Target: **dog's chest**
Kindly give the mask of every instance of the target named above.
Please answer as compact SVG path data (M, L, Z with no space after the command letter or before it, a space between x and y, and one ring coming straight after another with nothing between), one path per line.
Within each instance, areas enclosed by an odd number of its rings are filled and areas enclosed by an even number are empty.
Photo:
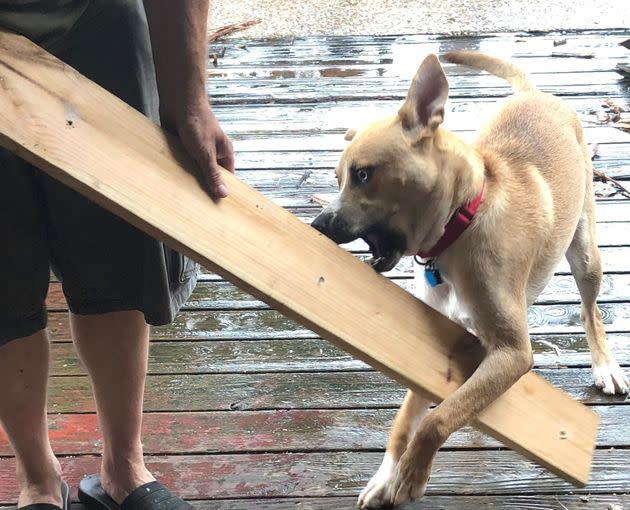
M432 308L438 311L471 332L474 330L470 314L467 312L465 304L458 300L456 291L454 287L446 281L434 287L429 286L425 277L425 267L419 264L414 261L414 295Z

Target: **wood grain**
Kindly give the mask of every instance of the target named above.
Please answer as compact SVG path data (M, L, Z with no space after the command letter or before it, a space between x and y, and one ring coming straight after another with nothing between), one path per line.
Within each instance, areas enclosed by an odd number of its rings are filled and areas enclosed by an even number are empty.
M401 405L405 392L404 386L376 371L338 371L338 372L234 373L166 374L148 376L144 406L145 412L172 412L212 410L219 411L306 409L395 408ZM537 369L537 373L553 384L564 388L570 397L587 404L611 404L626 405L630 404L625 395L613 396L604 395L592 385L592 377L590 368ZM95 408L88 379L84 376L52 377L49 387L49 412L54 413L94 412Z
M225 311L189 311L181 312L172 323L167 326L152 328L152 338L157 340L176 339L199 340L218 339L310 338L317 337L308 326L303 326L299 323L274 310L229 310ZM531 306L528 314L530 334L548 334L565 333L580 334L584 332L580 320L580 304L550 304ZM608 333L623 332L630 330L630 308L624 303L600 303L605 329ZM49 333L54 340L67 340L71 339L68 314L55 312L49 314ZM391 333L382 338L392 338ZM326 333L319 335L326 339Z
M342 452L276 454L272 453L162 456L146 458L147 468L167 486L176 488L178 494L188 499L229 498L313 497L324 496L356 496L380 464L382 452ZM507 450L445 451L437 453L431 479L427 487L427 495L495 495L531 492L562 494L596 494L604 491L624 493L630 483L630 472L627 468L627 450L595 450L593 476L588 489L578 489L511 451ZM98 472L100 457L86 456L61 458L65 477L74 489L85 474ZM7 503L15 501L14 459L0 458L0 502Z
M395 408L367 409L298 409L254 411L155 412L145 413L143 420L143 447L146 455L232 453L268 452L382 451L387 441L388 431L396 412ZM102 446L96 415L89 413L75 414L54 414L49 417L50 436L54 452L59 455L79 455L100 454ZM630 405L596 405L592 407L601 418L597 444L599 448L624 447L627 442L626 425L630 420ZM444 450L502 448L501 443L471 427L465 427L452 435L445 444ZM6 456L12 453L6 437L0 428L0 456Z
M483 496L467 495L445 496L425 496L421 500L404 505L405 510L443 510L447 509L468 510L491 509L514 510L613 510L616 504L621 510L630 507L630 494L592 494L588 495L572 494L542 495L514 495ZM332 497L286 498L234 499L200 500L190 500L190 504L195 508L201 510L293 510L297 508L301 510L356 510L356 496ZM83 505L76 503L72 505L72 510L84 510ZM0 510L16 510L15 506L0 506Z
M256 299L225 281L209 282L205 281L198 284L189 299L181 309L186 311L205 310L223 311L234 310L261 310L268 309L268 305L261 301ZM579 292L572 276L568 275L555 275L537 299L537 304L574 304L580 302ZM630 274L607 274L603 277L601 290L598 298L600 302L621 302L630 301ZM49 287L46 303L49 311L67 311L67 304L59 282L52 282ZM398 278L392 281L409 292L413 292L414 283L412 278Z
M151 342L148 370L149 374L222 373L309 372L373 370L370 366L321 339L280 338L276 339L260 339L251 341L237 340L205 340L189 341L177 339ZM590 366L591 358L585 335L537 335L532 338L535 367L540 368L577 367ZM53 376L85 375L73 346L68 342L53 342L52 347L52 363L51 372ZM609 344L616 360L623 366L630 366L630 335L626 333L609 335Z

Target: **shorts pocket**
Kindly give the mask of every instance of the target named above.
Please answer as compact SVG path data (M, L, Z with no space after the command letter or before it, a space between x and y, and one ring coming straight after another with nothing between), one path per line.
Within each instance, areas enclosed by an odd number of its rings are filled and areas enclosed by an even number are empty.
M167 273L170 285L176 285L188 281L197 272L197 265L194 261L174 250L163 245Z

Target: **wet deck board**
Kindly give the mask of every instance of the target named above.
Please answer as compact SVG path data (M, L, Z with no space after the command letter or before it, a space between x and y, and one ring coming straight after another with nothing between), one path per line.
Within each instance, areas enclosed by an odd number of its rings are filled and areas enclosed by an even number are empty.
M405 393L404 388L377 372L361 371L314 372L246 373L161 374L148 376L145 408L146 412L194 411L214 410L218 411L245 410L343 408L395 407L400 405ZM630 405L623 396L608 397L603 395L591 385L590 368L537 368L537 373L564 390L573 398L587 404ZM56 413L94 412L95 408L91 398L90 387L87 376L53 377L49 389L49 412Z
M299 452L311 450L316 443L320 451L378 451L387 440L387 433L396 412L395 408L373 408L369 409L300 409L253 411L150 412L145 415L143 426L143 444L146 455L265 452ZM61 455L100 454L101 443L96 415L91 413L66 413L50 415L52 446ZM626 425L630 419L630 405L592 405L603 420L598 439L601 449L623 447L627 442ZM466 427L449 438L444 449L504 448L500 442L470 427ZM0 455L11 455L8 446L4 441L0 446Z
M200 508L278 510L293 508L332 510L354 507L356 495L378 465L388 428L405 389L212 274L202 270L197 289L174 324L153 330L146 401L145 444L148 460L160 478ZM498 34L493 36L458 38L432 36L328 37L268 41L236 40L210 48L223 56L207 70L216 113L234 142L240 178L308 222L321 210L312 195L335 193L333 170L344 144L344 130L368 119L395 111L423 54L458 49L477 49L517 59L541 89L562 96L579 111L589 143L598 145L594 167L630 185L630 135L602 117L606 98L630 111L630 82L613 70L618 61L630 59L630 53L617 44L630 35L630 31L588 32L577 34ZM456 433L439 456L425 498L411 509L476 508L587 510L630 507L627 427L630 422L630 400L601 396L590 384L588 349L579 321L579 297L565 261L529 313L536 371L600 413L601 422L592 483L580 492L469 427ZM53 358L50 392L51 436L72 483L98 467L99 438L89 385L71 345L61 285L53 278L48 298ZM600 301L611 346L621 364L630 368L630 201L619 196L610 185L597 183L598 243L602 249L605 274ZM446 125L470 140L479 122L509 90L499 79L449 64L446 68L452 93L446 112ZM15 502L14 463L5 437L0 432L0 505ZM387 276L408 290L413 286L412 262L405 260ZM551 57L553 50L595 54L593 59ZM347 246L360 257L367 249L361 241ZM567 38L567 44L554 49L556 38Z
M214 498L245 497L279 497L351 496L358 492L377 468L382 456L380 452L341 451L337 452L262 453L147 456L147 467L168 486L176 487L184 498L201 499L212 493ZM588 489L577 489L511 451L501 450L476 449L469 451L442 451L436 456L430 487L426 488L429 495L495 495L533 492L563 494L593 494L626 491L630 483L630 472L627 468L627 451L614 449L596 450L593 463L593 474ZM97 471L100 458L89 455L62 458L63 469L67 479L74 487L83 474ZM15 482L12 476L14 460L0 458L0 483L4 490L15 490Z
M182 311L171 325L154 329L153 336L157 339L239 339L290 338L294 337L309 338L314 336L309 330L273 310L255 310L251 311ZM580 304L553 304L551 305L533 305L529 311L530 334L574 333L581 333ZM628 331L630 327L630 308L624 303L600 303L606 331L610 333ZM65 313L51 312L49 316L49 329L53 339L70 339L70 330L68 318Z

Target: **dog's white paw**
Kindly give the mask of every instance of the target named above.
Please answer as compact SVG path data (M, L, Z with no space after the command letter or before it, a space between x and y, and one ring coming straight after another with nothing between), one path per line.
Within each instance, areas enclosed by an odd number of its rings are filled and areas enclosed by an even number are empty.
M616 360L610 358L605 362L594 365L592 369L595 386L601 389L603 393L611 395L618 394L628 394L630 383L627 377L619 366Z
M377 471L370 480L359 496L357 504L362 509L374 509L393 505L393 495L391 489L391 485L396 473L396 467L397 463L390 454L385 453L382 463Z

